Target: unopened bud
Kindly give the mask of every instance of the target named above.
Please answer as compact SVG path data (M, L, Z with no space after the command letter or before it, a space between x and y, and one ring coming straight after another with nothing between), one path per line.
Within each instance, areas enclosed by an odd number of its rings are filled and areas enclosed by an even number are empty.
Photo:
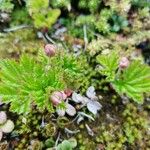
M56 47L52 44L46 44L44 48L44 50L47 56L51 57L55 55L56 51Z

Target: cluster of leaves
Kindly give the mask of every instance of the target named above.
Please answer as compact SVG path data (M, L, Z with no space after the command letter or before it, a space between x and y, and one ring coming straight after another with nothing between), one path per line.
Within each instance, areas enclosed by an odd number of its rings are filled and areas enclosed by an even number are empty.
M27 0L27 8L30 15L33 19L34 25L36 28L50 28L56 21L60 14L60 10L58 9L53 9L49 8L49 0L36 0L38 1L33 0L29 0L28 2Z
M126 18L120 15L118 15L113 11L110 9L104 8L104 10L103 8L98 16L94 15L79 15L81 16L77 17L76 24L80 26L83 25L87 25L88 27L93 29L103 34L107 34L111 32L118 32L128 26L128 22Z
M28 24L26 25L31 24L32 24L32 22L30 18L26 8L23 8L19 9L15 9L12 13L11 17L11 21L10 25L12 26L16 26L22 24Z
M129 97L133 99L135 101L139 103L143 102L143 93L145 93L150 92L150 70L149 66L146 65L141 63L140 61L134 60L133 60L127 68L121 71L119 67L119 54L118 54L115 52L114 52L107 55L100 55L97 57L97 61L102 65L102 69L100 69L100 72L101 74L106 76L107 77L106 80L110 82L116 91L121 95L121 94L125 94Z
M50 5L54 8L68 8L69 11L71 8L70 9L71 5L71 0L51 0L50 3Z
M4 102L11 103L11 108L10 106L11 111L19 113L26 113L31 112L32 106L36 105L38 109L42 110L47 109L50 111L53 111L53 106L50 99L51 92L59 90L63 90L71 86L77 86L78 84L76 83L78 78L82 78L83 74L82 75L83 69L83 65L81 66L80 62L74 57L70 55L60 53L51 59L43 54L39 56L37 61L33 58L26 55L21 56L19 62L12 60L1 60L0 63L1 70L0 75L1 82L0 83L0 95L3 99Z
M113 14L113 12L109 9L103 9L100 13L99 18L95 25L97 30L102 33L105 34L110 32L110 28L111 28L109 23L108 22L108 21Z
M77 141L73 138L72 138L68 140L64 140L62 143L58 144L57 149L58 150L73 150L77 145Z
M116 32L117 32L124 28L128 26L128 22L123 16L119 16L114 14L111 18L112 19L112 23L113 25L111 27L111 31Z
M4 12L8 12L9 13L13 10L14 6L14 3L13 5L12 0L0 0L0 11Z
M88 44L87 49L89 55L93 60L93 56L95 56L101 53L110 52L113 50L127 51L132 55L134 52L136 48L135 46L139 44L144 40L149 39L150 37L150 31L144 30L138 31L135 29L137 32L130 34L125 38L119 35L110 35L108 39L108 37L100 36L96 39L94 39Z
M143 1L139 0L132 0L132 5L140 8L145 7L150 7L150 1L148 0L141 0Z
M78 6L80 9L84 9L90 11L92 13L94 13L98 11L98 7L99 8L102 1L100 0L89 0L91 1L84 0L80 0L78 4Z

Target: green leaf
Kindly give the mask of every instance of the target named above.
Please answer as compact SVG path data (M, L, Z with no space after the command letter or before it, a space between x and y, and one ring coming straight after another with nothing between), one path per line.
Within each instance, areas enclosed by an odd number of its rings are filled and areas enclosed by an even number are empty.
M103 68L99 70L101 74L102 74L106 76L107 76L107 80L111 81L114 80L116 73L116 71L118 67L119 59L118 59L119 57L117 53L115 52L112 53L107 55L98 55L97 58L97 62L101 64Z
M65 140L63 142L57 146L57 150L72 150L73 149L71 143L69 141Z
M41 58L38 62L35 58L28 55L22 55L19 61L11 60L1 60L0 63L0 97L2 97L3 102L11 103L11 108L10 106L11 111L15 112L19 114L24 113L28 113L31 111L32 105L36 105L38 109L43 110L47 109L52 112L54 111L53 106L50 99L50 94L54 91L60 91L70 86L75 87L76 83L78 82L77 78L84 77L82 74L83 70L83 64L82 67L80 63L77 59L70 55L70 56L63 54L64 55L59 54L52 58L50 58L44 55L40 54L37 58Z
M145 93L150 92L150 67L144 64L142 64L138 61L134 61L128 66L130 67L126 68L120 76L119 79L115 80L112 82L114 87L119 94L123 94L124 93L135 101L139 103L142 103L143 101L143 93Z
M142 94L150 92L150 68L148 65L144 64L143 65L140 61L134 60L132 61L126 69L120 70L119 67L119 54L113 52L108 55L100 55L97 57L97 61L101 64L103 68L99 70L101 74L106 76L107 77L106 80L112 84L114 88L118 93L120 95L125 94L130 98L135 101L139 103L142 103L144 98Z

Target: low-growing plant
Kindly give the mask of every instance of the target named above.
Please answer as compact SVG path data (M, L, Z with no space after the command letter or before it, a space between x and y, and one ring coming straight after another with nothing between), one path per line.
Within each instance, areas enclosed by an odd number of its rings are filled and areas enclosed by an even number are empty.
M140 8L146 7L150 7L150 3L149 0L141 0L143 1L139 0L133 0L131 1L133 6Z
M75 56L65 54L59 51L54 57L49 57L42 53L39 53L38 60L34 57L27 55L22 55L19 61L11 60L0 60L0 65L1 69L0 74L1 83L0 81L0 95L4 101L2 102L11 103L11 108L10 106L11 111L18 113L27 113L32 110L32 106L36 105L38 109L42 110L47 109L50 111L53 111L53 107L52 102L50 98L52 92L55 91L63 90L67 88L72 88L78 86L80 81L78 78L84 77L83 72L83 65L81 66L82 61L79 61Z
M111 31L116 32L117 32L124 28L128 26L128 21L126 20L127 19L121 16L116 15L114 14L111 18L112 23L111 30Z
M49 0L36 0L38 1L32 0L28 0L27 3L27 8L30 15L33 18L34 26L39 29L44 28L49 28L56 22L58 17L59 17L60 13L60 10L58 9L53 9L49 7Z
M58 145L56 149L59 150L72 150L77 146L77 142L76 139L72 138L68 140L64 140L63 142Z
M50 5L54 8L68 8L69 11L71 8L71 0L51 0L50 3Z
M90 11L92 13L93 13L97 12L99 7L101 3L101 0L92 0L88 1L84 0L80 0L78 4L78 6L80 9L84 9Z
M8 12L8 13L12 12L12 11L14 7L14 3L13 5L12 0L0 0L0 11L4 12Z
M139 103L142 103L144 98L143 96L143 92L144 93L150 92L150 68L146 64L142 64L140 61L134 60L130 62L128 62L128 59L124 57L123 60L120 60L119 54L115 52L113 52L108 55L99 55L97 58L97 60L102 66L100 70L100 72L101 74L106 76L107 77L106 80L109 81L114 88L120 95L125 94L129 97L133 99L135 101Z

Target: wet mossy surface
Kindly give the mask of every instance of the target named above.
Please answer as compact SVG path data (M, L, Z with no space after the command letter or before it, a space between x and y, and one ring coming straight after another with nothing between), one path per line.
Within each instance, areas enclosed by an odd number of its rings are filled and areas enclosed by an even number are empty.
M0 111L6 111L9 119L13 120L15 127L12 133L4 134L0 144L0 150L48 150L64 140L70 139L72 137L77 140L77 146L75 150L150 150L150 106L149 93L144 95L144 104L139 104L130 99L115 92L112 86L104 79L107 79L96 70L101 67L97 62L96 57L101 54L108 54L112 51L121 51L121 55L126 56L132 60L138 60L146 64L150 64L150 48L149 7L145 6L134 0L134 4L129 5L130 1L119 1L117 6L115 1L100 1L94 0L86 6L86 0L82 0L76 3L68 1L65 3L54 5L54 0L50 4L51 8L58 8L63 12L50 29L44 28L37 29L33 25L31 18L26 9L21 11L21 15L17 15L22 7L25 8L23 0L20 6L16 1L15 5L17 4L16 10L12 15L12 19L8 20L0 25L0 55L0 59L15 59L17 62L22 54L27 54L36 58L40 50L44 49L45 44L52 43L62 50L62 53L65 52L79 56L83 63L87 63L89 68L86 68L85 72L85 78L79 79L80 83L80 88L75 90L85 96L87 88L92 85L95 87L98 99L102 107L96 116L85 109L87 108L80 109L80 105L70 102L76 109L77 113L81 111L94 118L94 121L86 117L78 124L76 117L72 117L68 115L61 117L56 112L52 113L47 110L38 110L36 106L33 104L31 113L21 115L9 111L10 103L0 105ZM23 23L30 24L27 27L19 29L15 29L15 26L18 26ZM118 22L119 15L122 19L121 20L129 22L124 26ZM71 11L68 11L70 5L74 4ZM29 18L24 22L23 16ZM6 29L14 29L12 32ZM57 143L58 136L60 141ZM104 20L103 23L99 21ZM115 13L117 17L114 17Z

